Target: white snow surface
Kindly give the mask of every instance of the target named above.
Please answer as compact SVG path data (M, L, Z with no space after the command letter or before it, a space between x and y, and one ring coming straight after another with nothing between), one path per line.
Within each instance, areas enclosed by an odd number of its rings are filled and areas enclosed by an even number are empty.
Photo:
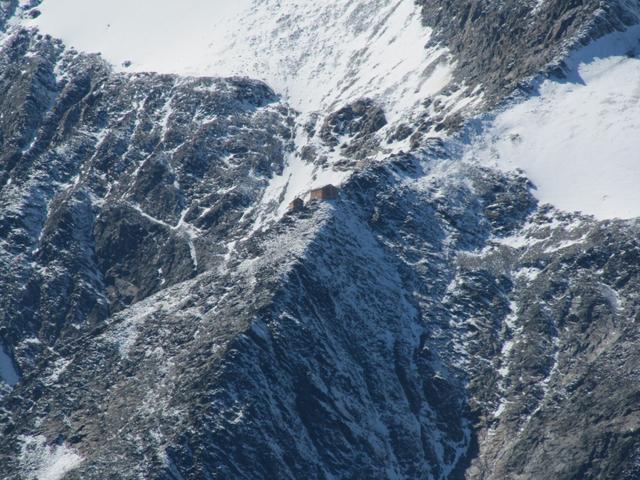
M78 453L64 444L60 445L48 445L44 436L25 436L21 437L21 446L20 463L28 478L39 480L61 480L67 473L76 468L82 463L83 459Z
M451 81L451 61L446 48L424 48L432 32L422 25L420 10L413 0L184 0L177 2L170 0L45 0L40 7L42 14L37 19L23 21L63 40L68 45L85 52L99 52L117 68L127 71L152 71L185 75L246 76L263 80L301 112L327 110L364 96L376 99L384 105L390 121L409 112L427 97L435 95ZM126 59L132 62L129 68L121 66Z
M640 54L640 25L622 33L611 34L575 53L567 63L571 73L564 81L546 80L540 86L539 93L523 102L512 105L498 113L471 142L465 154L466 160L479 162L505 170L522 169L537 187L535 194L539 200L567 211L579 211L602 219L639 217L640 211L640 58L628 55L631 51Z

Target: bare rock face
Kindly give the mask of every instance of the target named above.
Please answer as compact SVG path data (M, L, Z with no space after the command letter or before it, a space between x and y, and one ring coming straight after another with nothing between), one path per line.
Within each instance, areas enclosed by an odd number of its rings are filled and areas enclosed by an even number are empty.
M640 222L600 221L537 204L530 181L520 172L509 174L457 162L448 142L434 139L360 168L341 186L338 200L311 203L265 223L264 212L274 213L265 193L291 160L317 161L308 148L296 151L298 116L265 83L243 78L188 78L151 74L117 74L97 56L80 54L32 31L16 30L0 46L0 377L0 478L10 480L42 478L54 471L59 479L463 479L640 479L639 339L640 285ZM470 84L482 83L497 103L528 77L541 71L586 30L592 37L635 21L620 2L548 2L423 2L425 18L459 58L458 75ZM320 121L322 148L340 148L346 157L385 153L374 137L386 123L384 109L369 99L356 99ZM0 22L17 7L16 2L0 2ZM405 140L421 126L408 125L392 133ZM14 385L6 381L8 369L18 378Z
M320 133L320 138L329 145L335 146L339 144L339 136L348 136L360 139L371 135L379 130L387 124L383 110L370 99L361 99L351 104L346 106L328 115L323 124Z
M252 224L247 209L258 197L271 176L282 168L293 115L264 84L247 80L184 79L146 74L131 76L115 75L98 59L63 51L57 42L22 31L9 40L2 54L2 117L0 121L2 204L0 227L3 237L3 270L2 301L6 314L1 325L9 342L20 341L36 333L52 341L61 336L74 335L82 324L97 325L119 310L177 282L184 281L220 263L233 236Z

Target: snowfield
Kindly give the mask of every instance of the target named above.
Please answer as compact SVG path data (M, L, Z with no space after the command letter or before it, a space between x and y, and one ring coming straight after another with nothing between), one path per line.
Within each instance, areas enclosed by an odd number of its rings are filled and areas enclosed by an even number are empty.
M45 0L41 6L42 15L28 24L61 39L68 45L87 52L99 52L119 69L129 71L152 71L187 75L244 76L263 80L286 98L293 107L303 112L332 109L364 96L376 99L385 105L390 120L408 113L427 97L436 94L451 82L452 62L445 48L424 48L432 32L421 24L420 8L411 0L367 0L355 2L340 0L212 0L133 2L125 0ZM127 61L133 62L129 68L122 65Z
M183 0L179 2L163 0L143 1L111 0L107 2L100 0L45 0L38 8L43 14L36 19L26 23L63 40L67 46L91 53L99 52L117 67L122 67L124 61L133 61L132 70L144 70L171 73L185 73L190 70L204 75L204 71L196 72L196 66L202 63L210 50L225 41L226 33L221 27L236 19L251 2L247 0L224 1Z
M521 103L509 106L483 127L473 140L465 155L466 160L477 161L506 170L521 168L537 187L536 195L539 200L567 211L580 211L594 216L599 219L639 217L640 213L640 61L640 26L621 34L612 34L575 53L568 61L569 75L565 81L547 80L540 86L538 94Z
M69 472L76 468L82 463L83 459L79 454L64 444L52 446L48 445L44 436L39 435L37 436L26 436L22 437L22 449L20 457L20 462L25 470L30 474L29 478L34 478L37 480L61 480Z

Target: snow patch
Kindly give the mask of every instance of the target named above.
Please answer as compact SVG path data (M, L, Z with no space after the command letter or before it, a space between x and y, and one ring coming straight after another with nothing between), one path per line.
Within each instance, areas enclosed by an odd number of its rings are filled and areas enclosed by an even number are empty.
M537 187L535 194L540 201L551 204L565 211L579 211L601 219L616 218L631 218L640 216L640 134L640 59L633 55L640 54L640 25L622 33L612 34L575 53L567 62L570 72L566 80L547 80L540 85L538 94L521 103L512 105L497 114L479 136L472 141L465 155L465 159L506 170L523 169Z
M523 267L514 273L515 278L524 280L528 283L535 281L541 272L541 269L533 267Z
M27 474L27 478L34 478L38 480L61 480L67 473L76 468L82 463L83 459L77 452L64 444L60 445L47 445L45 436L37 435L39 436L20 436L21 443L20 464L23 469Z
M53 368L46 383L47 385L51 385L57 383L60 377L71 363L72 359L60 358L54 363Z
M600 284L600 290L603 295L607 300L611 307L615 311L622 311L624 308L624 303L619 293L615 290L609 286L605 284Z

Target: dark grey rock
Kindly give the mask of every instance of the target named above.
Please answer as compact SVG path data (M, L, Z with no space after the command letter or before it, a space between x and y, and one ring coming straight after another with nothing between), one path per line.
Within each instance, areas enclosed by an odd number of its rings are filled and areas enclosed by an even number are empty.
M332 147L340 147L345 156L360 159L364 157L378 146L378 141L374 134L386 125L387 121L383 110L370 99L360 99L330 114L325 118L319 133L320 139L326 144Z
M453 162L447 141L426 137L431 128L456 129L459 118L422 118L391 133L398 139L410 138L415 150L362 166L341 188L340 200L311 203L262 228L257 228L264 190L292 153L317 166L323 163L322 145L292 152L297 117L264 83L241 78L200 79L150 74L115 74L99 57L82 55L36 33L24 30L13 33L0 50L0 342L21 377L15 388L0 387L0 477L9 480L33 479L43 454L69 449L84 459L63 479L143 478L166 479L391 479L638 479L640 438L638 322L640 318L640 224L636 221L600 221L536 204L531 184L521 172L510 174ZM460 58L459 76L486 84L495 101L544 67L587 24L592 37L629 23L620 3L601 4L608 20L589 21L595 2L546 2L538 20L526 25L532 2L440 2L424 2L425 16ZM370 100L360 100L326 117L319 132L327 147L341 148L348 165L380 148L375 135L386 123L383 111ZM16 2L0 2L0 23L18 7ZM530 60L516 69L505 60L521 58L529 48ZM507 26L495 32L498 18ZM316 118L306 130L312 136Z

